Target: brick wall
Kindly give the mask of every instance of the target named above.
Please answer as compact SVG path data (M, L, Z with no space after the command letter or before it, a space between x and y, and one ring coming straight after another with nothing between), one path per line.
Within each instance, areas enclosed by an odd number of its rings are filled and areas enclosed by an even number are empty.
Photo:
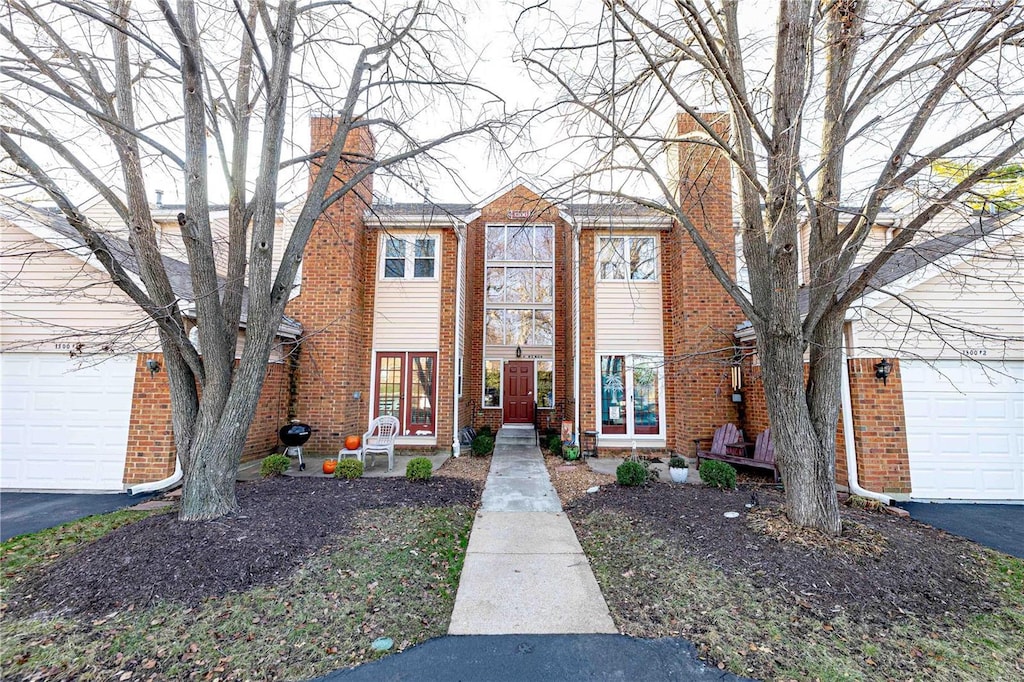
M596 389L597 366L595 317L596 235L595 230L582 230L580 234L580 270L579 274L580 290L580 385L579 391L581 431L597 429L600 433L598 396ZM608 451L604 448L599 448L602 454ZM666 403L671 400L667 396ZM666 382L667 394L669 389Z
M693 447L693 439L711 436L716 426L738 419L737 409L732 400L731 369L735 326L744 319L731 297L709 271L703 257L681 225L676 224L670 233L663 234L662 260L664 313L667 445L670 450L689 453ZM721 265L731 276L735 276L735 236L732 217L731 174L728 161L709 145L681 144L679 150L680 204L684 213L714 251ZM710 120L718 135L729 138L729 118L723 114L707 114L704 120ZM677 119L677 132L681 137L699 128L693 117L682 114Z
M171 402L166 370L151 374L146 367L146 361L152 358L164 366L162 353L150 353L137 355L136 370L123 482L128 486L162 479L173 474L175 466L175 447L172 427ZM286 422L288 411L288 366L284 364L270 364L252 425L243 449L242 462L264 457L275 449L277 444L277 429Z
M886 385L875 377L874 365L882 358L858 358L848 360L850 385L858 462L858 478L861 486L869 490L893 494L910 493L911 487L901 381L898 359L892 359L894 366ZM741 424L750 439L769 425L760 366L755 368L749 360L745 362L744 389L745 421ZM836 483L845 486L849 483L845 449L845 425L840 414L836 446Z
M482 208L479 217L468 225L466 241L466 328L463 397L460 407L460 421L463 425L488 426L495 430L501 427L503 416L502 409L482 409L484 360L484 305L485 229L487 224L507 224L517 222L509 218L509 211L530 211L530 222L541 224L555 224L555 293L554 297L555 343L555 410L538 410L538 420L541 428L558 427L561 419L572 419L574 406L572 399L572 349L571 230L567 222L560 217L557 208L524 186L518 185Z
M287 313L300 321L305 329L298 364L295 416L308 423L316 430L306 446L313 453L335 452L346 435L363 433L367 424L370 372L370 350L372 323L372 300L375 233L367 234L362 215L372 198L372 178L368 178L339 202L332 205L317 219L304 254L301 295L289 303ZM373 140L366 128L352 132L345 145L346 154L335 173L328 192L336 190L373 151ZM327 118L312 118L311 123L311 148L316 151L328 145L336 129L336 120ZM320 170L314 164L311 169L311 184Z
M456 234L451 230L446 230L441 237L441 307L439 337L439 349L436 368L435 431L437 439L437 448L450 451L454 430L453 420L454 416L453 398L456 378L455 337L458 247Z

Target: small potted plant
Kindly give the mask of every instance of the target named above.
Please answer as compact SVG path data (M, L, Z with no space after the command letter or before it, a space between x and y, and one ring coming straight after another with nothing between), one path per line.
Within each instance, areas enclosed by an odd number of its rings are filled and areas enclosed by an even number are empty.
M671 457L669 463L669 471L672 482L683 483L687 480L688 474L688 466L687 461L682 457L677 455Z
M579 447L575 445L565 445L562 452L563 456L566 461L574 461L578 459L580 454Z

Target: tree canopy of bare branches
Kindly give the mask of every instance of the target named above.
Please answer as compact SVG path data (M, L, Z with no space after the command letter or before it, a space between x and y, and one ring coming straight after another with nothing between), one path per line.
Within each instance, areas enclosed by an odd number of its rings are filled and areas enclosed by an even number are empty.
M708 267L756 329L769 413L792 522L834 533L841 531L835 485L835 450L842 366L842 330L846 314L886 263L913 244L939 214L955 208L999 168L1019 159L1024 143L1020 121L1024 108L1021 40L1024 33L1024 7L1015 0L935 0L900 2L781 0L777 2L606 0L600 18L586 28L560 22L544 4L529 10L547 21L553 40L528 46L524 58L539 81L557 86L562 94L552 109L563 114L576 139L584 138L598 151L575 180L593 194L637 201L670 214L699 248ZM685 141L715 148L731 166L749 289L739 285L694 220L682 210L677 189L664 173L669 152ZM905 207L900 230L878 253L865 255L864 245L874 224L890 202ZM698 121L697 132L684 138L665 128L674 112L686 112ZM725 136L701 112L728 112L730 132ZM806 230L806 278L800 273L801 229ZM956 172L932 174L935 163L954 160ZM774 25L763 19L774 11ZM805 353L810 371L804 380ZM644 199L652 189L658 200Z
M265 375L267 360L316 217L375 172L399 177L433 161L444 144L468 135L497 135L503 114L501 103L468 78L470 60L458 33L459 14L445 3L314 2L245 0L223 3L160 0L156 3L10 0L0 16L0 35L6 47L0 60L2 124L0 138L9 175L43 190L65 215L114 282L156 324L170 384L176 450L185 473L182 520L211 519L235 510L234 478ZM201 354L189 339L184 315L161 259L148 197L169 177L183 188L185 209L178 216L190 273ZM301 187L297 216L283 254L273 254L276 209L291 173L314 164L325 169L350 168L337 187L328 171ZM132 278L81 205L84 196L99 197L123 222L142 282ZM286 130L311 112L334 117L339 124L328 148L309 154L290 142ZM215 187L225 188L228 210L226 273L219 277L209 207ZM377 153L370 157L344 147L350 133L372 129ZM244 314L245 347L235 368L237 338ZM462 104L470 96L480 103L471 113Z

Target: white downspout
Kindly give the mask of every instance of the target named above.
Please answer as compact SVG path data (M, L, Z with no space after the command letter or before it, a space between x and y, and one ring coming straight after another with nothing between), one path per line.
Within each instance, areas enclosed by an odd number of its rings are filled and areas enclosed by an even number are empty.
M128 487L127 494L133 496L137 494L151 492L160 491L172 487L180 481L183 475L180 459L176 456L175 459L175 471L171 476L154 482L144 483Z
M843 343L842 350L841 392L842 404L842 413L844 428L844 438L848 476L848 481L850 493L879 501L887 505L892 504L892 498L884 494L867 490L861 487L858 481L857 458L855 439L855 430L853 424L852 399L848 373L849 373L848 355L845 342Z
M462 281L464 274L463 242L459 227L454 227L457 244L456 252L457 264L456 291L456 300L454 322L455 347L454 351L453 366L455 370L453 386L453 430L452 453L453 457L458 458L461 453L461 445L459 439L459 376L462 340L459 332L460 318L463 313ZM464 375L465 368L461 368Z
M580 377L581 349L580 320L581 316L580 305L580 253L579 242L580 234L577 226L573 226L573 277L574 281L573 292L574 338L574 365L573 370L575 398L574 403L574 424L577 434L582 434L583 429L580 423L580 410L581 394Z

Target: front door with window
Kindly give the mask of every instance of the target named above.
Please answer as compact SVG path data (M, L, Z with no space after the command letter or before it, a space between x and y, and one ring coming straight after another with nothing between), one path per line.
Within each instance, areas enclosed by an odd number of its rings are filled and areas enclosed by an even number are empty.
M656 359L622 355L601 355L600 363L601 433L607 435L658 435L661 431L661 412L660 389L661 380L660 363Z
M399 419L401 426L400 435L424 436L434 434L435 424L435 371L436 353L402 352L378 353L377 359L375 416L390 415Z
M504 424L532 424L534 420L534 366L532 361L511 361L504 364Z

